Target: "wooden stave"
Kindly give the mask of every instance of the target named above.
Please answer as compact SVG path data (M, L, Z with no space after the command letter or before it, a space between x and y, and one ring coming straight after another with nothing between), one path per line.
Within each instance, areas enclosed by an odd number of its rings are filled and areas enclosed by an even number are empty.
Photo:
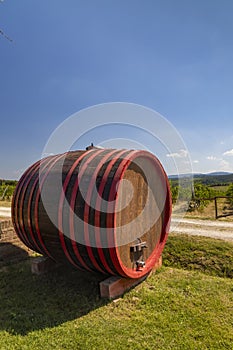
M113 247L114 248L107 249L103 248L102 250L104 253L104 258L108 265L107 267L100 264L101 258L99 261L97 256L100 256L100 250L96 248L90 247L95 260L97 260L100 265L103 274L104 273L117 274L122 275L126 277L130 277L133 275L127 271L127 273L122 269L121 262L119 262L119 257L117 253L117 249ZM93 256L89 262L83 265L80 261L75 261L74 266L81 269L85 268L92 271L101 270L93 266ZM51 243L49 251L50 255L54 260L61 260L65 262L65 259L61 259L66 255L63 250L54 254L51 251L53 247ZM118 171L118 174L115 179L115 175L107 178L113 188L113 178L115 182L119 181L119 176L123 176L122 171ZM107 221L107 225L110 229L114 229L114 225L110 223L114 220L114 215L108 215ZM165 208L166 210L166 218L167 224L170 219L171 210L169 208ZM74 151L72 155L79 156L85 153L84 158L87 152L77 151L82 153L76 153ZM143 274L145 270L142 272L134 273L132 278L135 278ZM105 198L107 195L107 200L112 199L110 195L111 188L107 190L109 195L105 194ZM54 239L56 250L59 245L59 241L56 239ZM126 159L124 163L128 163L132 162L132 159ZM46 233L43 233L43 239L48 240ZM135 155L142 151L132 151ZM87 256L91 254L86 254L84 258L87 262ZM127 154L131 153L129 151L123 150ZM67 245L68 239L65 239L65 245ZM18 224L15 224L16 230L18 229ZM89 171L91 175L91 167L89 167ZM99 180L101 184L101 176L99 176ZM39 250L34 247L32 248L37 251ZM80 250L81 245L77 244ZM25 175L23 175L22 179L25 179ZM92 150L90 153L97 152ZM72 250L69 254L73 254ZM49 157L48 161L52 159ZM87 249L85 246L83 250ZM66 154L61 156L65 157ZM28 173L32 176L31 172ZM50 238L51 242L52 243L52 238ZM43 250L42 253L46 253ZM85 255L82 251L83 256ZM29 172L27 170L25 173ZM39 188L36 189L39 191ZM165 177L166 175L164 171ZM165 236L163 240L165 240ZM44 255L48 255L47 253ZM92 168L95 169L95 167ZM117 171L117 169L114 170Z

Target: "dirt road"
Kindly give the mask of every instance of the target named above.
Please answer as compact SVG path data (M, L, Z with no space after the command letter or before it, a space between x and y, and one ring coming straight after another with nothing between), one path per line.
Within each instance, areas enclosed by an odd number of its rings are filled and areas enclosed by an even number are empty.
M233 241L233 222L228 222L212 220L188 219L180 219L179 217L173 216L171 226L170 232L193 235L205 236L220 239L226 240ZM11 217L11 208L0 207L0 217Z
M191 235L195 235L204 236L220 239L226 240L233 241L233 222L228 222L212 220L189 219L181 219L177 217L172 217L172 220L170 232L178 233L182 233Z
M0 217L7 217L7 218L11 217L11 208L5 207L0 207Z

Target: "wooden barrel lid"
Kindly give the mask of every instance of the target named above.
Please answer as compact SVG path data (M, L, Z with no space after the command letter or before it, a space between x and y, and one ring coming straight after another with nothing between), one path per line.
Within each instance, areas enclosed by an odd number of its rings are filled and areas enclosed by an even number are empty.
M168 234L171 211L171 201L168 181L163 169L158 159L148 152L143 151L139 151L133 155L128 164L121 175L121 180L117 192L117 199L115 213L115 230L116 252L120 263L120 267L128 277L134 278L143 274L151 270L161 254L163 248Z

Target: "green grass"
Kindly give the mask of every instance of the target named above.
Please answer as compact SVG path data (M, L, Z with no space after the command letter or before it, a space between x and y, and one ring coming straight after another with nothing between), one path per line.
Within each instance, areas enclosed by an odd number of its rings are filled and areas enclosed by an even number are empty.
M212 186L210 187L218 192L220 192L225 193L227 190L229 186L230 185L224 185L220 186Z
M233 278L233 243L204 237L185 235L174 235L170 235L163 252L163 265L190 270L198 270L213 276L226 277Z
M232 349L233 339L233 285L230 276L224 272L224 268L219 268L220 262L222 266L227 266L232 257L233 245L225 242L197 237L175 236L170 236L164 252L164 266L140 285L126 294L116 302L109 302L98 297L98 283L103 277L96 275L83 274L78 271L61 267L54 271L42 276L31 275L29 261L18 264L7 266L0 270L0 350L49 349L79 349L83 350L128 349L138 350L145 349L185 349L189 350L220 349ZM203 263L192 263L202 252L209 258ZM215 259L218 263L214 264Z

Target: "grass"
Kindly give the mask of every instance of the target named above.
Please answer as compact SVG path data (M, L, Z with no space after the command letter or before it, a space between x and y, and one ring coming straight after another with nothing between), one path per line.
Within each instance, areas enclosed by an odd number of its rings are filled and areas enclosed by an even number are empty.
M0 272L0 350L49 349L94 349L102 350L109 349L166 349L199 350L210 349L232 349L233 337L233 287L230 273L226 273L228 264L232 265L233 245L226 242L198 237L176 236L170 236L163 254L164 266L140 285L126 294L116 302L109 302L98 297L98 283L103 277L96 275L83 274L70 268L61 267L54 271L42 276L35 276L30 273L30 265L28 261L2 268ZM201 260L201 253L206 258Z
M190 270L198 270L213 276L233 278L233 243L220 240L217 240L205 237L184 235L174 235L170 235L165 247L163 254L163 265Z
M215 205L213 199L207 206L202 209L204 210L196 210L192 212L186 212L185 216L186 218L197 219L209 219L207 220L215 219ZM225 211L226 203L226 199L220 198L217 203L218 207L218 215L222 215ZM233 215L231 216L230 216L219 219L217 220L224 221L233 221Z
M224 185L220 186L211 186L211 188L218 192L226 192L228 190L229 186L230 185Z

